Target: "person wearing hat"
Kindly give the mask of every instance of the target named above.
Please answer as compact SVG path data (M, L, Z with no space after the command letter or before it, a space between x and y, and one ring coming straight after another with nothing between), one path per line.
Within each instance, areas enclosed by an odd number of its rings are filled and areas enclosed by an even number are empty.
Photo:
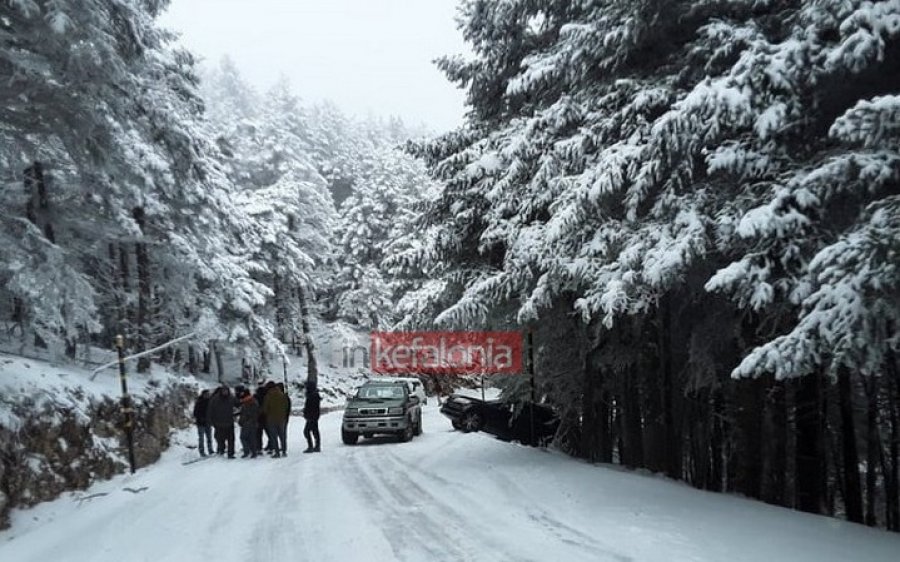
M315 383L308 381L305 386L306 395L303 413L305 419L304 436L309 447L303 453L321 452L321 448L320 435L318 426L318 422L320 415L320 409L321 397L318 392Z

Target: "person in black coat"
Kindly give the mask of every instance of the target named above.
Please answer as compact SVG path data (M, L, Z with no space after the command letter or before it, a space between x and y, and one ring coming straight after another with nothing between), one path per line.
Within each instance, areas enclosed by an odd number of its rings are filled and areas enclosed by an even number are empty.
M209 423L214 427L214 435L217 445L217 454L221 455L227 453L229 459L234 459L235 449L234 412L235 402L228 387L223 385L217 389L210 399L208 410Z
M212 438L212 432L208 415L208 410L210 398L209 390L204 389L196 399L193 409L193 415L195 423L197 427L199 443L199 454L204 457L207 455L206 451L213 455Z
M304 436L307 439L308 447L303 453L321 452L320 434L318 426L318 422L320 415L320 408L321 398L314 383L308 380L305 386L306 394L303 414L305 419Z
M286 400L286 415L284 425L283 434L285 439L282 452L284 454L286 454L286 449L288 430L288 423L291 415L292 409L292 402L286 390L284 383L277 383L277 385L281 391L285 394Z
M263 412L261 406L264 400L267 388L262 381L260 381L255 392L255 399L258 405L260 405L260 410L257 428L257 438L255 442L258 448L258 453L262 453L262 443L264 431L266 424L265 414ZM266 450L271 449L270 444L266 444Z

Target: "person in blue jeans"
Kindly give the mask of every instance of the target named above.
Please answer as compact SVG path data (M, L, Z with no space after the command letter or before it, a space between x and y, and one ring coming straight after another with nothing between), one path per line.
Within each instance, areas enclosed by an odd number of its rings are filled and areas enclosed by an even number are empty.
M209 422L208 415L208 410L210 395L208 390L203 390L197 398L194 405L193 412L193 416L197 427L200 455L205 457L207 454L207 449L211 455L213 453L212 440L212 429Z
M240 402L241 406L238 420L241 428L240 433L240 439L243 449L242 458L250 457L255 459L258 455L259 448L256 441L257 435L257 427L260 408L253 395L247 390L243 390L240 396Z
M287 397L275 383L270 381L267 385L267 391L263 400L262 409L264 413L267 425L267 431L270 441L274 448L273 457L286 456L286 429L289 403Z

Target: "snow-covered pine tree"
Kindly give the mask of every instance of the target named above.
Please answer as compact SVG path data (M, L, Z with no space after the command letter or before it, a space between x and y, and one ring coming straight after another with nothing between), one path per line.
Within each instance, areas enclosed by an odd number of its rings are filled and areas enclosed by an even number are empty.
M382 265L389 252L402 252L404 241L414 236L412 220L415 203L426 198L434 188L421 163L395 147L383 146L363 155L354 168L352 190L339 209L340 216L338 269L335 280L338 316L360 326L375 329L388 327L393 320L399 280L390 280Z
M447 187L421 217L425 243L402 259L434 276L434 281L408 297L406 322L470 327L559 323L575 312L588 345L581 370L557 369L549 362L540 377L544 395L562 410L564 434L592 438L562 444L585 456L615 448L621 461L666 472L712 490L725 488L819 512L828 483L816 481L825 456L818 414L799 418L793 483L781 478L788 408L803 414L830 372L837 378L842 424L843 497L849 518L859 520L859 491L853 426L854 378L896 370L897 281L895 216L898 187L896 112L900 3L895 1L735 2L617 1L468 1L461 6L461 28L474 53L473 59L447 58L439 63L451 79L468 88L470 109L468 126L415 149ZM801 377L795 403L786 404L783 377ZM546 344L544 356L582 352ZM895 461L881 467L888 477L897 471ZM896 504L896 490L877 494Z
M230 84L231 91L215 91L210 94L211 115L218 116L214 124L222 134L220 141L229 154L230 176L238 189L234 210L249 219L251 224L243 233L245 257L252 266L254 279L267 287L267 297L251 304L251 323L229 334L228 340L243 347L243 354L252 361L267 367L270 359L284 351L284 345L302 339L300 294L314 294L321 286L326 275L326 263L331 260L335 210L327 184L316 168L310 138L310 130L301 105L285 80L280 80L252 111L239 99L232 99L229 92L237 92L242 99L249 90L233 67L223 65L220 77L213 73L211 84ZM243 108L233 112L226 111L228 107Z
M5 190L3 230L11 244L5 245L3 289L13 302L13 313L43 338L75 340L78 336L104 328L117 332L124 322L133 325L129 342L141 347L182 327L195 326L200 318L214 319L224 307L240 307L239 300L259 293L240 261L230 256L239 219L230 206L231 185L219 165L217 151L204 132L191 55L172 46L173 35L159 27L154 20L168 2L86 2L13 1L0 19L6 41L0 51L0 72L6 85L0 111L4 174L10 187L26 176L26 189ZM29 227L16 210L32 207L28 199L35 183L47 187ZM166 333L154 334L154 318L169 318L155 326ZM37 182L36 163L40 163L44 182Z

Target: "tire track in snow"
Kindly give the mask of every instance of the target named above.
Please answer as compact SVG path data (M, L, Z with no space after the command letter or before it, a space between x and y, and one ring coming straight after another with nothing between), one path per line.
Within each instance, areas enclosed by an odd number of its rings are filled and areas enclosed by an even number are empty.
M534 504L521 505L521 508L529 520L537 525L536 531L546 534L551 538L590 554L592 560L602 559L618 562L632 562L632 558L617 552L588 534L555 518L547 511ZM386 457L402 471L412 472L429 480L437 487L447 489L452 488L467 496L467 503L471 505L479 504L478 490L464 483L455 482L441 476L414 463L408 463L393 451L389 451ZM528 497L521 489L506 478L498 476L494 478L498 486L507 491L506 498ZM423 489L422 485L414 484L419 489Z
M281 473L268 477L262 491L258 491L252 501L266 502L269 510L266 517L255 522L251 536L252 540L248 542L248 560L275 560L287 556L291 557L304 548L302 533L297 532L296 512L299 501L299 490L298 459L290 457L284 459L272 459L259 461L253 458L247 462L270 462L282 464ZM299 472L307 472L301 468Z
M555 517L536 503L521 506L528 519L536 523L545 531L564 543L574 546L591 553L596 557L603 555L603 559L618 562L633 562L633 558L618 551L599 541L587 533L579 530ZM495 475L492 479L498 487L506 492L506 497L527 497L524 491L508 478L501 475Z
M395 495L394 490L384 485L383 481L371 474L370 467L377 464L377 460L370 464L360 462L357 455L348 455L340 466L347 480L354 483L353 490L361 495L366 505L377 512L375 524L382 526L384 535L398 560L421 560L424 553L431 560L473 560L468 553L460 549L456 544L449 542L435 526L428 515L419 511L416 506L410 507L409 497ZM416 541L408 541L409 536L416 537ZM420 551L410 548L418 547Z
M503 544L474 524L475 520L468 518L461 514L452 506L442 501L426 490L408 479L405 471L389 469L383 461L385 457L379 457L378 462L364 465L353 459L360 473L365 473L367 478L382 490L388 504L412 506L406 510L409 516L403 528L413 528L425 540L441 546L438 552L439 559L446 559L447 553L455 553L448 559L457 560L523 561L530 559L523 556L510 556Z

